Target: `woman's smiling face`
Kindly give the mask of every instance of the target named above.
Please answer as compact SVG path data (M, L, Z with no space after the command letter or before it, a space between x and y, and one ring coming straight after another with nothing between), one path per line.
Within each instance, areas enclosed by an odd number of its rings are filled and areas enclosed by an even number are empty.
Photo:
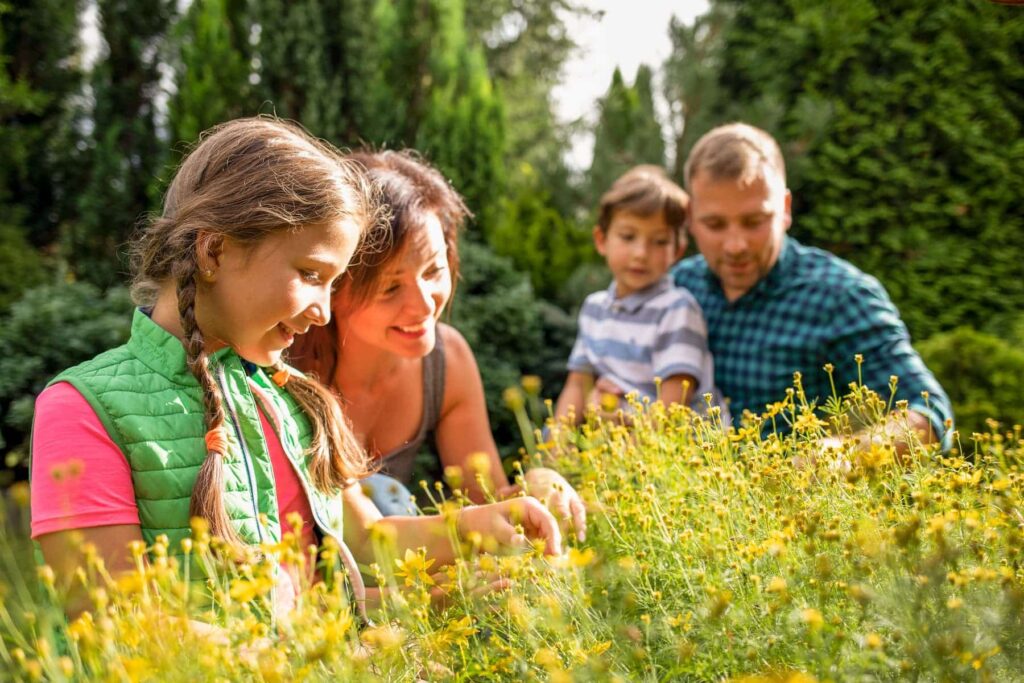
M379 286L368 302L353 310L348 310L343 291L337 298L334 309L339 327L342 331L342 342L352 339L405 358L424 357L432 351L436 343L436 324L452 293L452 280L444 232L438 216L432 211L422 215L421 226L411 230L399 253L382 266L384 270L377 279Z
M312 325L325 325L329 320L332 285L345 270L359 243L360 226L352 221L341 220L330 223L307 226L297 231L281 230L270 235L251 248L226 238L210 255L209 276L200 275L196 301L196 319L209 351L229 345L244 359L262 366L275 365L297 335L304 332Z

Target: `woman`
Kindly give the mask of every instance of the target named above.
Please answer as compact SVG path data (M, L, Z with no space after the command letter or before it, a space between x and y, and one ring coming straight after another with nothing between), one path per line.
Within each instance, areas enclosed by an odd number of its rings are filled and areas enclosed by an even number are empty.
M315 373L339 394L357 437L391 479L371 477L369 494L385 513L406 514L415 457L428 435L432 435L443 466L461 468L464 490L473 502L483 501L490 492L504 498L517 492L505 476L489 424L481 379L474 355L460 332L438 320L452 295L458 272L457 232L469 213L462 200L439 172L409 152L386 151L351 155L379 185L391 217L377 237L382 248L351 266L332 302L333 322L298 339L289 356L298 368ZM525 474L529 493L546 501L558 520L573 527L581 541L585 536L585 509L578 495L559 474L547 468L533 468ZM482 473L483 488L474 474Z
M130 341L60 374L37 399L32 444L32 534L64 585L72 581L80 562L79 543L89 543L113 575L135 567L128 545L168 537L171 551L183 559L192 516L205 518L212 533L240 546L278 542L290 529L288 516L298 515L303 546L329 535L339 540L359 603L365 594L354 563L375 561L370 529L381 523L392 529L397 549L422 547L441 566L458 556L447 535L448 521L442 517L391 517L386 521L353 483L366 472L365 458L329 390L282 365L282 354L307 327L325 324L330 316L332 283L339 280L379 209L362 172L296 126L266 118L234 120L209 131L181 164L166 195L162 215L153 219L135 244L135 290L144 306L135 312ZM491 535L503 545L523 547L529 535L545 540L548 553L561 551L558 525L541 503L527 499L514 508L506 504L465 507L454 520L456 533ZM84 605L79 591L69 608L72 613Z

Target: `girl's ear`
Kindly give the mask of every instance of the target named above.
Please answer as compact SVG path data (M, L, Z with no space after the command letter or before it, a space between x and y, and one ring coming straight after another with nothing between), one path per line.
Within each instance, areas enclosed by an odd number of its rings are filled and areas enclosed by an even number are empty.
M204 280L212 281L220 264L220 258L223 251L224 243L224 236L201 230L196 241L196 256L200 274Z

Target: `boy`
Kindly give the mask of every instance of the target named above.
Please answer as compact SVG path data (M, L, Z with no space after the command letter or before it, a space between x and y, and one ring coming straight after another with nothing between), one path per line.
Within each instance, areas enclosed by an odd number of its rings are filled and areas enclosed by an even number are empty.
M685 224L689 197L659 166L641 165L622 175L600 199L598 223L592 230L596 249L605 259L614 279L608 289L589 295L580 310L578 335L568 362L569 376L556 405L557 418L573 414L577 422L582 421L586 406L597 402L601 393L624 395L633 391L652 400L689 405L702 412L706 409L703 395L709 391L722 409L723 424L729 425L728 413L714 386L713 360L708 350L706 326L700 306L687 290L673 287L667 271L682 255L686 247ZM660 394L654 378L661 377Z

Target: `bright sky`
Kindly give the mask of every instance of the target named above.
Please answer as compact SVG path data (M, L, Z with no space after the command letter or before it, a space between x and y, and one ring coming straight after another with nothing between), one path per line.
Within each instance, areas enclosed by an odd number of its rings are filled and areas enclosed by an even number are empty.
M688 23L707 10L708 0L589 0L586 4L595 10L604 10L601 20L569 20L570 32L580 46L579 52L566 65L562 84L553 93L557 113L562 121L569 122L582 117L591 124L596 119L596 100L606 92L616 65L620 68L628 84L632 82L639 64L646 63L654 69L659 78L661 65L669 55L671 47L668 32L669 20L673 15ZM573 141L573 147L568 156L571 167L581 170L588 168L592 157L593 137L589 134L579 134ZM667 112L665 102L656 100L664 126Z

